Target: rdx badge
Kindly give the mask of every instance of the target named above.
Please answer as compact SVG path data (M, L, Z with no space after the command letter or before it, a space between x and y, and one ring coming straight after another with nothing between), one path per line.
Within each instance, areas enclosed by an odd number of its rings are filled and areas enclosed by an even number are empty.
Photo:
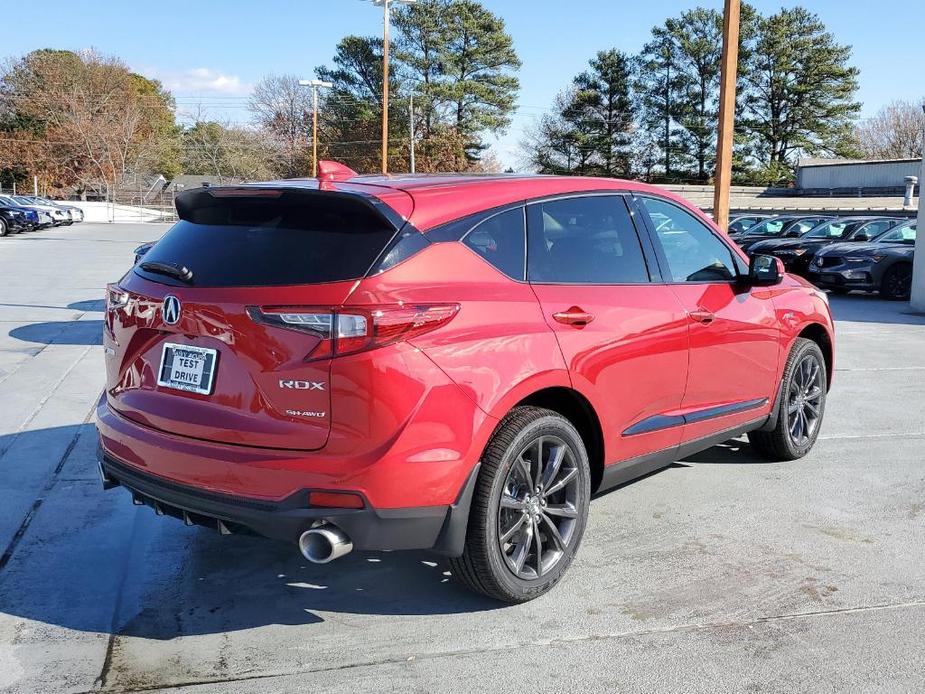
M325 382L316 382L296 380L287 380L279 379L279 387L283 389L310 390L316 390L325 391Z

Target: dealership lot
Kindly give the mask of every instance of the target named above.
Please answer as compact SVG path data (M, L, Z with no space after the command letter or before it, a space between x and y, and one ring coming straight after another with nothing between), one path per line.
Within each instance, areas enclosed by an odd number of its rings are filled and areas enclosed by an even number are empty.
M163 225L85 225L0 239L0 464L0 691L315 691L646 691L899 690L919 687L925 664L925 317L910 315L908 306L863 296L833 297L839 339L836 380L820 441L806 460L773 464L756 459L743 441L729 442L597 499L578 559L564 582L550 594L521 607L502 606L469 594L449 580L444 562L423 553L354 554L327 566L308 565L293 546L248 537L226 537L136 508L122 489L103 493L97 477L92 409L102 385L102 286L127 270L136 244L160 236Z

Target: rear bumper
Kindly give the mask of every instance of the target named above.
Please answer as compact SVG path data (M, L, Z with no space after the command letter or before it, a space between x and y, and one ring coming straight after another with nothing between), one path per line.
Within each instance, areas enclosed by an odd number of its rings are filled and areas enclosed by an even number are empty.
M357 550L425 549L456 557L462 553L471 497L479 466L463 460L427 463L402 461L406 456L388 456L374 460L333 457L316 452L299 452L210 443L154 430L126 419L109 408L104 394L97 407L97 427L100 433L99 460L104 487L121 486L130 491L136 504L148 505L161 515L169 515L191 524L208 526L224 533L248 532L292 542L318 522L334 523L349 536ZM355 493L365 501L361 510L309 506L310 491L339 491ZM441 494L431 485L439 479Z
M325 522L335 524L349 536L355 548L362 550L400 550L425 549L453 556L461 555L477 469L473 470L456 503L451 505L400 509L375 509L368 505L362 509L311 508L307 506L308 488L279 501L268 501L213 493L168 481L140 471L110 456L100 449L99 460L101 477L105 489L120 486L131 492L134 504L152 507L157 515L174 517L188 525L198 525L212 528L223 534L249 532L271 538L295 542L303 532L318 523Z

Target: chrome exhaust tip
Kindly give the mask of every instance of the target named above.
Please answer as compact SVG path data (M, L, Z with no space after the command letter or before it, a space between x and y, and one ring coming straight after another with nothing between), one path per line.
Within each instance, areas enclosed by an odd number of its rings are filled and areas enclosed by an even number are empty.
M353 544L347 535L339 528L331 524L325 524L310 529L301 534L298 542L301 553L306 559L314 563L322 564L330 562L351 552L353 548Z

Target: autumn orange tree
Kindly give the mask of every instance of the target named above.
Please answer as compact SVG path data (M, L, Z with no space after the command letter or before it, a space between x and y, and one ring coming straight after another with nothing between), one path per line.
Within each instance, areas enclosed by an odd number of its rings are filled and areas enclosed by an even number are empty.
M36 175L51 189L75 188L80 192L104 190L122 183L128 175L155 171L169 176L179 171L178 129L175 122L172 97L159 83L133 73L120 61L89 51L79 52L42 49L8 63L0 77L0 166L13 174L28 177Z

